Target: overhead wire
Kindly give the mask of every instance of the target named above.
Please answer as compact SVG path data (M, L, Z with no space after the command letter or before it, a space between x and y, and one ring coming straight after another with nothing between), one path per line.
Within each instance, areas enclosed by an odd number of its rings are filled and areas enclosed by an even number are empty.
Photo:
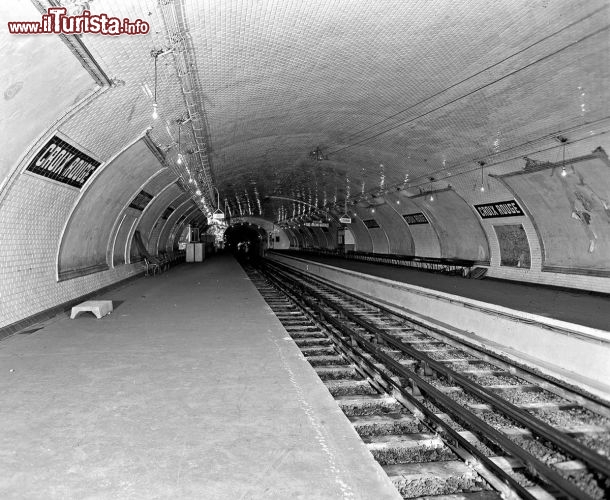
M607 25L589 34L584 36L573 42L515 70L503 76L482 85L477 88L432 109L407 120L398 123L382 131L353 143L345 146L333 151L326 153L327 157L338 153L360 144L367 142L395 129L424 117L459 101L497 83L506 79L556 55L582 42L610 29L610 25Z
M362 129L346 137L345 141L360 134L365 131L375 127L432 99L486 72L514 57L523 53L541 43L548 40L553 37L592 17L603 10L609 7L610 5L604 5L586 16L565 26L562 28L544 37L516 52L512 54L453 84L420 101L409 106L385 118Z

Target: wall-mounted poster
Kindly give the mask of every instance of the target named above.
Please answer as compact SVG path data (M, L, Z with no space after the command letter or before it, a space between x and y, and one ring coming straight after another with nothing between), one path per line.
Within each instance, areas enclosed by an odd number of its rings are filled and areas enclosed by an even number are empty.
M610 251L610 163L604 149L598 148L590 155L572 159L557 163L530 164L524 171L498 176L501 181L505 183L529 212L540 237L543 250L543 271L604 276L610 276L610 270L608 266Z
M493 226L496 233L500 248L501 266L517 267L524 268L530 268L530 250L525 230L520 223L515 225L495 225Z

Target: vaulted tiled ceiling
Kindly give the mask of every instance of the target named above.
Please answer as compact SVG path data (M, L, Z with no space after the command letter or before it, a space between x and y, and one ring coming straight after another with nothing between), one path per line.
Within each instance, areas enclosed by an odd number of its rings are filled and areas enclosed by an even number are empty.
M83 41L106 73L126 83L95 103L99 111L65 126L66 133L93 151L109 157L148 126L153 126L152 137L163 150L177 141L176 119L187 116L174 53L159 56L159 121L149 118L154 75L151 50L177 48L166 18L169 8L184 33L194 84L193 94L205 119L207 157L220 197L233 204L247 197L256 213L258 198L268 218L280 204L264 203L265 195L295 197L316 204L343 198L348 177L353 194L380 186L400 186L407 174L413 185L471 169L477 160L485 160L491 171L505 168L500 161L525 155L567 132L571 141L590 133L603 134L610 128L609 8L605 0L471 0L464 2L446 0L92 0L90 12L149 21L153 29L149 35L111 37L85 34ZM197 149L188 127L182 127L182 152ZM322 162L311 158L309 152L319 147ZM176 161L176 145L167 151L169 161ZM196 171L198 159L190 155L191 168Z

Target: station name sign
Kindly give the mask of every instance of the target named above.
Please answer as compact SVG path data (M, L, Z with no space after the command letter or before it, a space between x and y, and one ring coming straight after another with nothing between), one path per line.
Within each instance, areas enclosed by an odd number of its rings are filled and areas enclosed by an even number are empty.
M475 205L474 206L480 216L484 219L517 216L522 216L525 214L515 200L506 201L483 204Z
M166 220L167 220L174 210L174 209L172 206L168 206L160 217Z
M421 213L404 214L403 217L407 223L407 224L411 225L424 224L429 224L428 220L424 214L420 212Z
M327 228L329 227L329 223L327 222L313 221L315 222L305 222L303 225L307 227L312 227Z
M142 211L145 209L148 204L153 198L153 196L146 192L142 190L138 194L132 201L129 206L137 210Z
M80 189L102 163L94 159L58 137L54 136L47 143L35 156L26 169L28 171Z

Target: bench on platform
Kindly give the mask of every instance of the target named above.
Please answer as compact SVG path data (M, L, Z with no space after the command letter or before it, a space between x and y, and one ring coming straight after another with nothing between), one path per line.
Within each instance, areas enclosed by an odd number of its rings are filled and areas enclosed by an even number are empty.
M73 319L82 312L91 312L99 319L113 311L113 305L112 301L108 300L96 300L94 301L87 301L73 307L72 308L70 318Z

